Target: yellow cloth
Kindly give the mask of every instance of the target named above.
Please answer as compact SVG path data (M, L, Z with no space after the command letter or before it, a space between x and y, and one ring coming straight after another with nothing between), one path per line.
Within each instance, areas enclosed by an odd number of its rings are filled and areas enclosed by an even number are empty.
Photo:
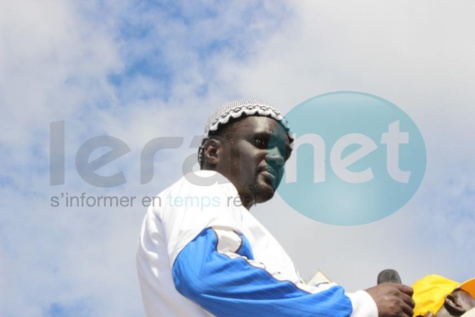
M444 303L446 296L453 292L453 291L461 284L438 275L429 275L415 282L412 287L414 292L413 299L415 303L414 316L425 315L429 311L435 315L437 313Z

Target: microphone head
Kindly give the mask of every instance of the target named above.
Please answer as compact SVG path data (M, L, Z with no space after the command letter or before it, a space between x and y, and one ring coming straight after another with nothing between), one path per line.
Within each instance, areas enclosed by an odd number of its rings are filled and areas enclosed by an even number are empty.
M377 280L377 284L386 283L391 283L402 284L401 279L397 271L393 269L385 269L378 274Z

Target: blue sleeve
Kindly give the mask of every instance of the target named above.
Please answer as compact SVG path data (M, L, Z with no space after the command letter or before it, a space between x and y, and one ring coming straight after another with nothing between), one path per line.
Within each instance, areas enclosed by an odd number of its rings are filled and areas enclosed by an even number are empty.
M298 288L294 283L275 279L265 268L252 265L253 255L248 240L242 235L235 234L240 240L239 244L230 252L224 252L218 251L219 236L212 228L208 228L203 231L179 253L173 265L172 272L175 285L177 289L181 294L202 306L206 310L218 317L259 316L265 317L294 316L350 316L352 312L352 304L340 286L334 286L316 293L309 293Z

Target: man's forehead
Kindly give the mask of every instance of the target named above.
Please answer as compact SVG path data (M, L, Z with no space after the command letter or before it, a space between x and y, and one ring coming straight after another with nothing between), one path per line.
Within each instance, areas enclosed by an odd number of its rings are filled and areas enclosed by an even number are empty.
M287 141L290 142L291 140L287 130L275 119L263 116L248 116L235 123L233 131L234 133L255 134L260 134L265 133L277 137L285 138L287 135Z
M247 116L237 122L236 123L236 128L241 129L265 130L272 132L279 130L286 132L284 128L279 122L272 118L263 116Z

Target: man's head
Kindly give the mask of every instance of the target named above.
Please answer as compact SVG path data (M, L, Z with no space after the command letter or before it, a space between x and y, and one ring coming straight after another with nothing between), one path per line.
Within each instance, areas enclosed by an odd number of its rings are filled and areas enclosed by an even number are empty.
M199 161L202 169L215 170L227 177L236 188L243 204L248 209L254 204L264 202L272 198L282 178L285 162L290 155L292 139L289 134L288 126L280 112L274 108L262 102L255 100L240 100L223 106L212 116L205 130L205 136L199 151Z
M471 309L475 307L475 279L468 280L461 284L437 275L429 275L417 281L413 286L414 293L413 298L416 304L414 311L414 316L423 316L432 315L438 317L443 317L460 316Z

